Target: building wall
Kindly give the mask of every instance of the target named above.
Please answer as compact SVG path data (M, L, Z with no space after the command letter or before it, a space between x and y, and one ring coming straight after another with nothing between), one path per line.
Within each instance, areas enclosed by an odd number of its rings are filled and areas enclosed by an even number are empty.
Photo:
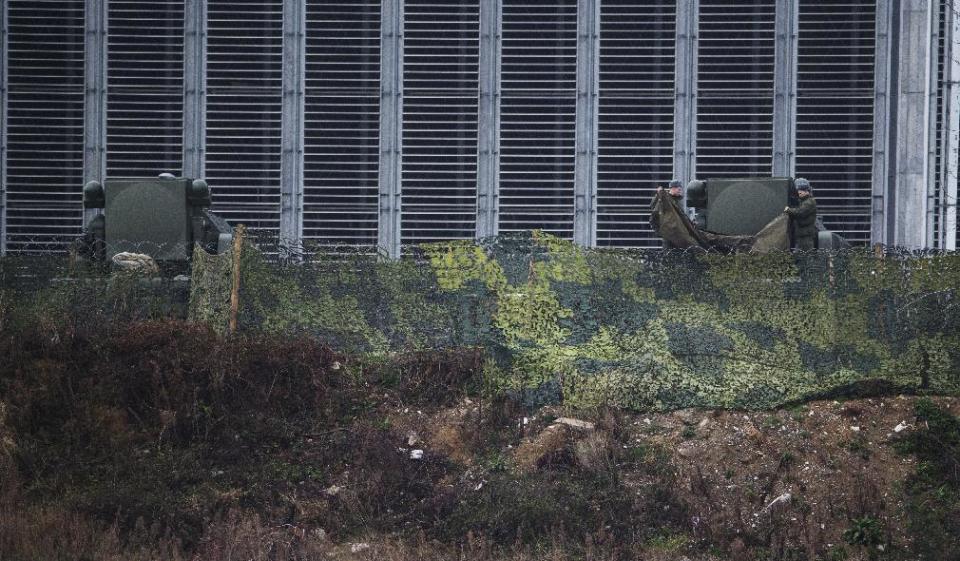
M889 0L701 0L687 4L666 0L299 0L302 10L285 9L283 0L105 0L105 151L91 146L92 111L84 111L84 79L98 81L84 37L85 3L79 0L10 0L4 4L3 220L4 251L61 245L82 228L81 188L84 178L98 177L86 167L102 165L108 178L200 170L212 187L215 210L230 220L298 244L349 244L399 255L401 245L539 228L567 239L607 247L656 247L660 242L647 223L647 205L655 189L672 178L762 176L781 171L811 179L825 225L857 244L885 241L896 217L895 151L896 127L896 57L907 51ZM930 165L931 213L916 220L930 221L932 247L951 247L946 209L956 202L956 150L950 116L957 90L950 86L953 10L945 0L931 10ZM197 28L201 65L189 55L186 39ZM391 157L399 158L399 174L384 174ZM384 138L384 129L398 133L396 143Z

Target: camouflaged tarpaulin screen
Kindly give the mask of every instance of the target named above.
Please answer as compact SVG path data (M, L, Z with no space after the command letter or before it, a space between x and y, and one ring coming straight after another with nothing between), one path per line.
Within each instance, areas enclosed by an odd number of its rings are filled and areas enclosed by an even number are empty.
M960 394L960 254L886 254L881 258L868 251L728 255L698 251L687 252L584 250L553 237L536 233L484 243L458 242L425 246L409 259L382 262L371 256L324 255L282 264L250 244L242 250L239 307L239 328L248 332L310 333L345 352L375 354L430 348L482 347L486 356L484 382L489 388L516 393L530 403L562 402L577 406L607 404L635 409L666 409L693 406L762 408L858 390ZM11 329L19 321L117 321L186 313L182 283L120 275L74 282L71 270L61 264L54 275L38 272L41 261L11 257L0 259L2 329ZM197 255L191 271L190 317L226 330L233 255Z
M553 237L537 233L479 244L460 242L424 246L413 259L381 262L369 256L324 258L284 265L272 264L254 249L243 251L240 324L246 330L309 332L351 352L376 353L439 347L478 346L486 350L486 384L520 394L530 403L558 402L581 406L608 404L635 409L659 409L695 406L760 408L851 391L909 391L954 394L960 392L960 254L876 256L866 251L733 255L695 251L682 252L585 250ZM195 274L194 291L213 294Z

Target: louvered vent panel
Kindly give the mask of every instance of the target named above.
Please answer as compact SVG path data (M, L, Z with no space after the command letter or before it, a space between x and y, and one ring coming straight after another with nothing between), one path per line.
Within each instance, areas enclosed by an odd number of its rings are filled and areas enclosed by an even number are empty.
M153 177L165 171L178 176L182 169L182 152L184 4L182 0L147 1L139 0L109 0L108 55L107 177Z
M799 12L796 175L810 179L818 205L818 213L827 228L838 233L853 243L868 244L870 237L874 100L875 0L800 0Z
M501 128L500 213L500 232L520 231L538 228L569 239L573 233L577 25L577 2L573 0L503 0Z
M282 44L282 0L208 0L208 43L206 177L211 187L215 210L233 224L242 224L277 236L279 226Z
M49 249L66 249L71 237L80 233L82 226L83 135L84 1L9 0L8 128L7 210L8 246L9 251L29 251Z
M772 168L772 135L775 23L775 0L701 0L699 21L697 160L697 175L700 179L729 177L770 176Z
M378 213L380 30L380 2L376 0L309 0L307 8L304 205L304 239L319 244L346 244L370 247L376 246Z
M597 244L603 246L632 247L660 247L661 241L648 224L650 202L657 185L666 185L672 173L676 2L668 0L605 0L601 5L599 140Z
M942 220L943 204L942 206L946 177L946 172L943 149L944 145L944 124L945 110L944 99L945 60L947 12L949 8L947 2L952 0L939 0L938 5L938 46L936 54L937 58L936 94L935 145L935 156L934 169L930 172L934 174L935 190L934 203L935 207L934 218L934 248L940 248L943 227Z
M404 89L401 240L405 244L411 244L452 239L470 239L474 237L476 209L479 24L479 2L455 0L407 0L405 4L404 65Z

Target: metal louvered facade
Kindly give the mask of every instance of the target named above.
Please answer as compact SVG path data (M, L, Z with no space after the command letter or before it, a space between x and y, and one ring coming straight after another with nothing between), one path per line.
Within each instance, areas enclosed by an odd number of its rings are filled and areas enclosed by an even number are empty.
M304 209L303 224L304 240L309 244L346 244L372 248L377 242L380 91L380 26L381 8L379 0L311 0L307 3L306 26L306 83L304 159Z
M649 205L658 185L665 186L672 176L674 119L675 65L676 2L656 0L643 2L623 0L601 2L598 203L597 245L623 247L659 246L661 242L648 223Z
M107 142L106 177L134 177L155 176L163 172L179 174L182 167L183 113L183 86L184 4L182 0L108 0Z
M863 244L870 242L874 100L874 75L876 4L870 0L799 0L799 31L796 133L796 175L811 180L818 206L818 213L826 227L837 232L854 243Z
M404 7L403 83L402 194L401 242L407 244L456 239L473 239L476 227L479 46L480 0L406 0Z
M699 178L718 178L768 176L772 174L774 79L776 0L701 0L699 13L698 94L696 142L696 173Z
M294 245L349 245L395 257L414 244L539 229L588 246L657 248L661 241L648 225L649 203L656 187L668 181L786 174L811 179L824 225L859 245L902 240L905 232L925 232L926 247L951 248L955 243L958 86L957 10L946 0L407 0L6 0L0 13L4 79L0 107L0 251L64 247L83 227L81 188L85 181L173 172L204 176L211 186L216 213ZM929 82L904 89L902 77L918 67ZM913 188L926 179L926 198Z
M278 232L280 219L280 144L281 136L282 0L208 0L206 179L211 186L214 210L234 224L241 223L264 232Z
M500 159L500 233L539 229L569 239L573 238L577 44L577 0L543 0L539 1L503 0Z
M5 190L6 202L6 249L12 251L28 251L38 247L66 247L70 237L80 233L82 224L81 188L83 179L84 115L84 34L85 8L83 0L70 1L9 0L6 7L8 19L7 114L3 120L6 129L7 151Z

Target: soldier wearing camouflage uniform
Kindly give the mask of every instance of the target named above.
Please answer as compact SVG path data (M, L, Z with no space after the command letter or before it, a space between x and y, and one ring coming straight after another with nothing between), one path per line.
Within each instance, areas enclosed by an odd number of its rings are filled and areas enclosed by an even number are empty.
M790 216L793 229L794 247L799 250L804 251L814 250L816 246L817 230L816 226L817 210L816 202L812 195L812 190L808 180L801 178L796 178L795 185L800 201L799 206L785 208L784 213Z

